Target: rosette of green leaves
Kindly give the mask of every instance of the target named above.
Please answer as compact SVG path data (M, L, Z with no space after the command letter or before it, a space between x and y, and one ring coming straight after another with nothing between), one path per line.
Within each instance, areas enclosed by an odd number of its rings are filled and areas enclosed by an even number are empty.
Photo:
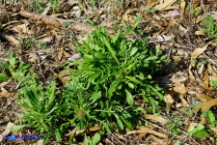
M100 27L89 35L88 39L77 45L78 51L82 56L82 60L78 60L73 62L76 67L72 72L72 79L64 91L63 96L65 99L66 106L73 117L69 122L78 129L82 129L90 127L97 124L101 127L101 131L106 130L108 133L117 127L122 131L126 128L132 129L135 124L140 124L139 115L146 112L145 108L140 107L136 101L141 100L150 104L154 113L159 102L163 100L163 91L153 79L154 75L162 68L163 63L167 61L166 56L162 55L160 50L155 50L147 47L147 41L134 39L130 40L126 37L126 33L119 30L115 36L109 35L105 28Z

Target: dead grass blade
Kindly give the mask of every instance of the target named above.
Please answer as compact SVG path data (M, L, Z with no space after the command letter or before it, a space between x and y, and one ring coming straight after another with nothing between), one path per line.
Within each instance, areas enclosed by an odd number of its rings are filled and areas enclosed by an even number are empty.
M203 94L197 94L197 97L201 99L204 99L208 101L212 100L213 98L207 95Z
M156 123L160 123L162 126L166 125L169 121L166 119L160 116L155 115L151 115L148 114L144 115L145 119L151 120L152 121Z
M168 137L168 135L161 133L146 127L142 126L138 128L140 130L132 131L128 132L127 135L134 134L139 134L140 137L142 137L147 134L152 134L161 138L167 139Z
M54 17L50 16L46 16L35 14L28 12L24 11L20 11L19 14L24 17L31 19L31 20L40 21L49 26L61 27L59 26L63 25L59 22L59 20Z
M187 90L185 86L183 85L185 84L180 84L176 86L173 88L174 91L178 93L183 94L187 93Z
M177 0L169 0L165 1L161 0L160 3L161 4L156 5L155 8L157 10L161 10L159 11L163 10L167 10L171 8L172 6Z
M11 44L9 45L16 47L16 48L21 47L21 45L19 41L12 36L10 35L4 35L3 37Z
M0 97L11 97L15 96L15 93L2 92L0 92Z
M151 144L153 145L166 145L167 144L166 141L163 140L153 135L149 135L145 140L145 141L149 141L153 142L153 141L155 142Z
M82 31L84 33L89 32L94 29L93 28L93 27L87 24L83 23L74 23L72 24L71 24L67 27L70 29L77 31Z
M211 108L212 107L217 105L217 98L210 100L209 101L202 104L201 107L201 111L203 112Z
M203 81L204 81L203 84L204 89L209 90L210 91L214 89L211 87L209 87L209 73L207 69L204 74Z
M206 44L204 47L195 49L191 55L192 56L190 57L195 59L204 52L207 48L209 44Z

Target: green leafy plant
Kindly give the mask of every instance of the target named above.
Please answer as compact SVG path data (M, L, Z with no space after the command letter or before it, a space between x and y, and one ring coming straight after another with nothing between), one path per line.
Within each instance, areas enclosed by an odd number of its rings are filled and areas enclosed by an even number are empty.
M27 72L29 67L31 66L29 65L28 65L23 62L18 63L16 60L17 59L13 56L13 52L9 52L8 57L9 57L9 61L7 69L9 70L13 78L21 82L26 81L26 76L25 76Z
M217 88L217 81L213 80L210 80L210 86L215 87L213 88Z
M217 43L217 25L214 19L210 16L208 18L202 21L202 22L205 26L206 27L202 29L206 35L208 35L213 41Z
M197 63L197 67L200 68L209 62L202 60L204 61L198 61Z
M182 119L178 116L171 116L170 121L171 119L170 124L169 122L167 126L169 130L173 133L177 135L181 133L180 127L181 128L183 124Z
M58 11L60 4L60 0L47 0L51 3L53 10L54 11Z
M217 121L215 117L215 116L212 111L208 110L209 111L205 111L204 114L204 115L211 127L215 127L217 125Z
M192 105L191 103L189 107L182 108L181 111L181 112L190 117L195 116L199 113L200 107L201 104L199 103L192 103Z
M23 38L25 39L20 40L22 48L22 49L26 50L30 49L33 45L33 43L32 39L28 38Z
M22 62L19 63L15 60L17 59L13 56L13 52L10 51L8 55L9 60L8 62L3 60L0 60L0 66L1 64L0 73L0 82L6 81L7 80L11 77L15 79L20 81L21 83L25 78L25 74L27 70L30 66L31 65L27 65Z
M30 49L35 46L37 46L42 49L45 48L46 48L47 45L46 42L38 40L36 40L29 38L25 38L21 40L20 40L22 48L22 49L26 50Z
M60 0L31 0L31 4L30 9L31 11L35 11L40 13L41 12L46 8L46 4L49 2L51 5L53 11L58 11L60 3Z
M73 62L77 69L72 70L72 78L73 78L64 91L63 95L65 103L72 115L72 119L70 119L70 123L79 130L86 129L96 124L100 126L100 132L103 133L105 132L110 133L117 127L120 131L124 131L125 128L132 129L135 124L140 124L139 115L146 112L145 110L135 103L138 99L142 99L145 102L149 103L153 112L157 111L157 106L163 99L163 91L153 79L153 77L161 68L163 63L167 61L166 57L161 54L160 50L155 50L146 46L147 42L144 40L140 41L136 39L129 41L126 37L126 33L119 30L115 36L109 35L105 28L101 27L91 33L86 41L80 44L76 44L78 51L82 57L82 61L78 60Z
M204 126L203 124L199 124L196 126L192 124L190 124L190 126L188 130L188 132L190 136L194 136L195 138L199 138L208 137L212 135L212 131Z
M2 73L0 73L0 83L8 80L9 78L9 76L4 72Z
M84 140L84 145L95 145L100 142L101 136L99 133L97 133L89 140L88 141L86 134Z
M62 112L64 113L65 112L60 110L65 107L61 107L61 100L57 99L55 91L56 91L56 84L55 82L51 82L49 86L42 86L44 85L38 83L37 79L37 75L29 70L30 65L26 64L23 62L18 62L15 57L14 57L12 52L10 52L8 56L9 58L6 69L8 69L11 74L11 77L21 83L21 88L20 88L18 93L19 95L18 104L22 106L22 107L21 111L23 115L22 122L27 124L25 126L31 127L37 130L39 133L44 134L44 136L46 140L44 141L47 141L50 136L55 134L57 140L61 140L61 134L64 127L65 126L60 126L61 123L64 124L64 121L62 121ZM22 129L22 127L19 128Z
M5 81L9 79L9 75L7 73L7 66L8 66L6 61L5 61L2 59L0 59L0 67L1 65L0 72L0 83Z
M27 76L29 81L26 81L23 85L22 89L19 92L20 95L19 104L23 106L22 109L23 116L22 121L26 123L30 127L35 128L40 134L44 134L45 139L47 140L51 135L55 134L57 140L61 140L61 134L63 130L63 126L61 127L60 128L60 123L65 123L62 119L62 115L64 115L60 112L64 112L65 111L61 111L61 103L57 98L55 93L56 89L56 84L55 82L51 82L50 86L44 87L37 83L33 74L32 75L28 74Z
M86 41L79 43L75 43L83 60L77 60L72 62L76 69L71 69L72 79L60 93L56 94L56 83L54 82L47 86L40 84L37 80L37 74L27 71L29 66L21 62L18 63L11 53L9 56L9 70L14 78L21 81L21 88L19 92L20 95L19 104L22 104L23 120L27 126L34 128L40 133L45 135L46 139L55 134L57 140L62 140L63 133L68 128L74 128L74 131L79 130L85 130L84 136L84 142L91 145L96 144L104 133L110 133L118 128L122 133L126 128L131 129L135 126L141 124L140 115L147 112L157 112L158 106L163 100L163 90L156 82L153 78L162 67L164 63L168 61L159 49L156 50L147 46L146 40L129 40L125 32L120 29L115 36L109 35L105 28L101 27L91 33ZM86 136L89 128L96 125L100 126L98 132L88 140ZM143 102L149 104L146 109L141 107L139 102ZM129 29L127 34L129 34Z
M43 11L45 7L46 1L42 0L32 0L31 3L32 4L30 8L31 11L35 11L40 13L41 12Z

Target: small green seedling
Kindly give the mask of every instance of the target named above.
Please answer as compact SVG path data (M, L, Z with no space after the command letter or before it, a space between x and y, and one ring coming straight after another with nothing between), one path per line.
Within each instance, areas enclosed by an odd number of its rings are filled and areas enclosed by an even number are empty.
M217 24L214 19L210 16L208 18L202 21L202 24L204 24L205 28L202 29L206 35L212 39L213 41L217 43Z

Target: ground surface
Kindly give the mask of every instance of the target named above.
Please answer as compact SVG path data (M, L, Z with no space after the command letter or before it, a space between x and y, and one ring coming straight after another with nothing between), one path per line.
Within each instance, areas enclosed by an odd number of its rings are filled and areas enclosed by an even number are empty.
M0 8L0 58L8 60L7 54L11 49L16 54L16 58L20 61L32 64L32 69L40 75L40 79L46 84L51 80L58 79L63 86L69 79L67 75L63 76L58 76L62 64L71 59L76 49L71 43L73 41L82 41L95 28L99 26L104 26L109 29L109 33L114 34L113 24L117 24L121 26L126 22L132 24L137 16L141 16L142 20L136 28L142 32L142 36L138 36L140 39L147 38L150 45L156 48L161 48L167 56L171 59L171 63L162 71L161 80L160 80L166 91L164 98L167 105L158 116L153 114L146 115L143 120L146 125L134 131L130 131L123 135L117 134L113 134L104 138L104 144L171 144L180 143L195 145L213 145L217 143L216 137L217 131L216 125L211 125L207 118L200 114L209 108L216 117L216 107L217 103L216 96L216 89L210 85L210 80L217 81L217 45L212 38L217 38L217 31L211 35L206 34L202 29L207 27L200 22L210 16L214 19L215 26L217 23L217 3L213 0L196 0L192 1L176 0L168 0L164 2L156 0L127 0L121 1L115 0L107 1L65 0L67 1L60 0L59 4L43 3L40 1L18 1L13 3L9 1L1 1ZM14 124L19 124L20 117L22 116L19 111L20 107L16 103L17 97L16 92L20 89L20 84L13 79L0 82L0 135L12 133L10 126ZM197 138L189 135L189 128L201 124L212 131L212 135L208 137L203 137ZM4 141L0 138L1 144L30 144L30 142L22 140L11 142ZM35 132L31 128L27 128L23 131L13 133L18 135L27 134L32 134ZM63 143L57 143L54 138L51 138L49 144L65 144ZM199 104L198 112L194 112L194 107ZM42 144L39 140L33 144ZM35 43L31 42L34 38Z

